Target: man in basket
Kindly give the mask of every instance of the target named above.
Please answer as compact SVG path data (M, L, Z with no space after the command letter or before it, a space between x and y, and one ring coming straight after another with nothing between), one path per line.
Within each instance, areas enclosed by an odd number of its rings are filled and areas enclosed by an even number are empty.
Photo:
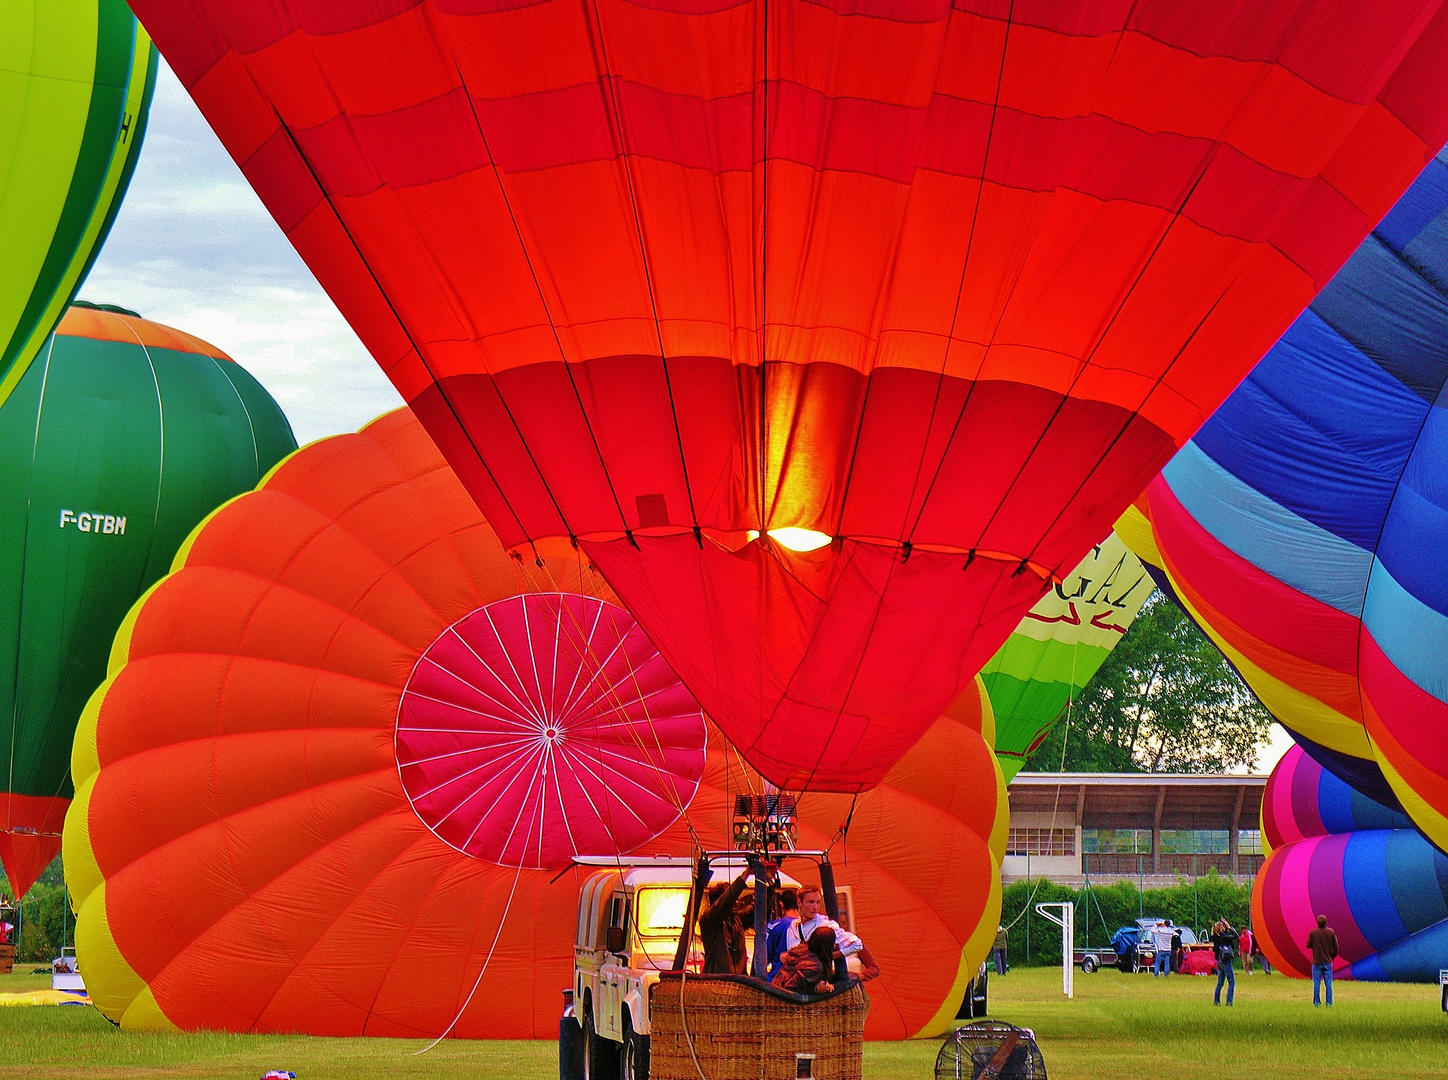
M862 983L878 976L880 972L878 963L860 938L823 914L821 889L811 886L803 886L797 894L798 917L790 923L785 932L784 946L785 952L802 944L807 947L812 934L823 926L834 931L835 956L855 957L861 968L858 978Z

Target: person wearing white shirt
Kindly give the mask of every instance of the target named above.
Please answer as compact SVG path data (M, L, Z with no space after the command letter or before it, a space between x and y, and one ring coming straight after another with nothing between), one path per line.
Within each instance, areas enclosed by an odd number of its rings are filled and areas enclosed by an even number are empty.
M822 892L817 888L806 886L798 894L797 903L799 915L787 928L785 938L785 950L809 941L811 934L820 927L827 926L834 930L837 950L846 958L856 957L862 969L859 976L860 981L867 981L879 975L878 964L860 938L823 914L822 909Z
M1152 927L1151 935L1155 951L1155 960L1153 968L1153 977L1168 977L1171 972L1172 939L1176 931L1169 919Z

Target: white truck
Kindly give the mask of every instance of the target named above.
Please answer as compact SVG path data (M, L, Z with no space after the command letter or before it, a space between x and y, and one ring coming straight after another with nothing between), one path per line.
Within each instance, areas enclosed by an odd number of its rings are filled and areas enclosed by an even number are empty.
M560 1080L644 1080L649 1076L650 990L664 972L674 969L694 887L695 864L690 859L660 856L644 860L579 859L577 863L597 868L580 890L574 949L574 980L560 1027ZM712 855L712 881L731 881L748 867L744 855ZM691 934L683 965L684 971L699 973L704 952L696 934ZM848 889L840 890L842 925L852 925ZM781 873L778 885L798 888L798 882ZM751 954L753 931L749 930Z

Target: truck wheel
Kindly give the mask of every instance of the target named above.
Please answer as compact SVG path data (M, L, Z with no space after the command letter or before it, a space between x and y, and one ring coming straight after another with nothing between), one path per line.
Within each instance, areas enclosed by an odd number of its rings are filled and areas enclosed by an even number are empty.
M1082 969L1085 974L1093 974L1098 968L1098 962L1095 956L1091 955L1087 955L1082 962Z
M585 1012L583 1030L583 1073L585 1080L619 1080L619 1045L599 1035L595 1027L591 1009Z
M583 1061L585 1044L582 1030L577 1020L570 1016L565 1016L560 1021L559 1044L559 1070L560 1080L584 1080L584 1066Z
M619 1057L619 1080L648 1080L649 1074L650 1041L648 1036L636 1034L629 1025L625 1025L624 1039Z

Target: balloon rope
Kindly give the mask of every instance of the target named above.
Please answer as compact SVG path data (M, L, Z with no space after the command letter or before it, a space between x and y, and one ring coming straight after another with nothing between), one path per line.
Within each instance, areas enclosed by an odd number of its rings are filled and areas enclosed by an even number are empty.
M688 812L688 806L673 784L667 781L666 754L648 704L647 695L638 681L637 670L627 650L623 650L622 657L627 667L628 682L632 685L637 703L642 710L653 744L653 755L633 724L625 724L624 728L640 753L644 764L651 766L656 775L661 778L658 794L671 804L683 819L691 836L695 833ZM591 635L584 634L576 613L560 598L560 608L567 610L569 618L580 634L580 643L601 674L607 658L600 658L594 647ZM624 716L624 702L612 681L604 679L602 694L620 717ZM542 569L553 589L561 595L566 591L557 580L546 561ZM594 724L596 739L598 718L595 713ZM613 830L605 823L611 839ZM580 583L583 576L580 567Z
M525 860L520 857L505 905L487 954L471 989L447 1028L431 1043L415 1052L413 1056L419 1056L429 1051L450 1035L469 1006L490 964L510 912ZM535 807L533 821L529 823L527 832L531 833L536 822L540 836L539 843L541 853L543 824L538 807ZM516 829L516 821L502 845L502 851L506 853ZM526 855L526 840L523 848ZM532 786L530 781L529 792Z
M414 1052L414 1056L419 1056L431 1050L451 1034L471 1002L490 964L512 905L522 868L521 862L515 871L515 875L502 916L499 920L495 934L487 955L475 981L465 1000L448 1026L436 1039L425 1047Z
M701 1080L708 1080L703 1071L695 1051L693 1038L689 1032L687 1024L687 1013L684 996L684 988L687 975L687 965L680 976L680 992L679 1005L682 1030L696 1071Z

